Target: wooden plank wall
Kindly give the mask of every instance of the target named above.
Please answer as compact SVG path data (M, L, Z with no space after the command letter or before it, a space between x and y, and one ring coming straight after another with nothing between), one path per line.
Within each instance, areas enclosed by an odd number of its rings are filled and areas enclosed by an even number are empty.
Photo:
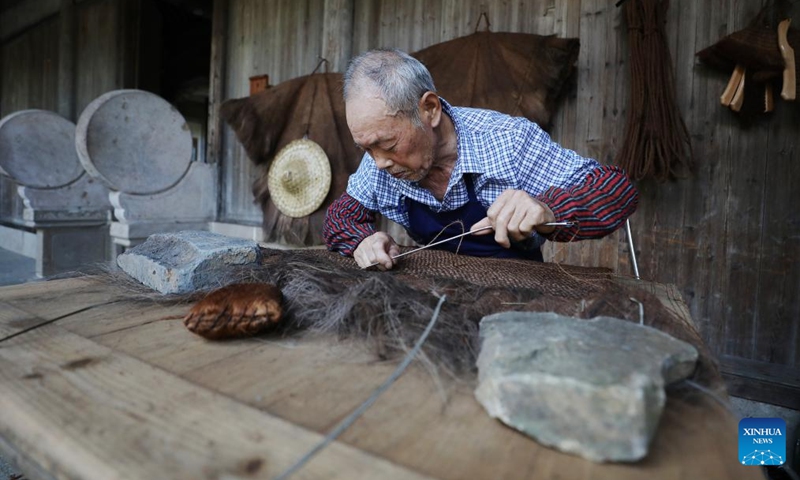
M691 134L697 167L693 178L664 184L641 182L642 204L631 220L642 277L679 286L705 339L718 354L791 367L800 366L798 319L800 315L800 217L795 206L800 204L800 190L791 187L800 179L800 159L797 140L800 133L800 103L777 102L776 112L747 127L731 112L717 102L728 78L698 63L693 54L725 35L746 26L765 2L758 0L672 0L667 26L677 83L677 100ZM605 163L611 162L621 143L625 127L628 92L628 68L627 31L621 9L615 8L613 0L542 0L520 1L494 0L351 0L353 23L350 49L353 55L373 47L396 47L410 51L473 32L481 11L487 11L493 31L509 31L579 37L581 44L576 87L562 103L551 134L561 144ZM273 84L311 72L322 50L323 20L337 11L325 11L343 1L230 0L228 14L226 99L246 96L249 76L268 73ZM262 214L252 203L250 187L256 173L228 128L224 129L222 171L225 192L221 209L223 220L260 223ZM602 241L570 245L548 245L546 255L555 261L610 267L624 275L632 272L624 234L617 233Z
M18 16L20 23L30 17L33 23L25 27L4 21L4 29L15 33L0 41L0 117L25 109L43 109L57 112L75 122L86 105L103 93L116 89L135 86L136 53L135 48L138 25L135 21L139 0L86 0L75 3L67 0L61 2L61 10L53 10L53 1L39 3L40 12L36 11L34 2L28 2L25 9L26 16ZM17 219L21 217L23 205L16 192L15 184L3 176L0 180L0 218Z
M229 0L228 27L224 99L241 97L249 95L249 77L267 73L273 85L295 77L310 74L316 67L321 53L323 22L324 0L274 0L267 2L255 0ZM260 225L262 220L262 212L253 202L251 186L259 173L252 165L230 129L222 128L223 157L221 177L224 185L221 209L221 215L225 220Z
M57 110L58 66L59 53L58 44L59 20L57 16L48 18L33 28L12 37L0 45L0 114L0 118L19 110L30 109ZM17 194L16 184L5 176L0 176L0 218L21 218L24 206L21 199Z

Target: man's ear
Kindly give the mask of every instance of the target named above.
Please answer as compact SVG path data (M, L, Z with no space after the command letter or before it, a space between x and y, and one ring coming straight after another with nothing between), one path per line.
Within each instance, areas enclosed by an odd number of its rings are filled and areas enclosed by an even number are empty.
M420 115L423 122L430 124L432 128L436 128L439 124L441 120L442 106L439 97L435 92L427 91L421 98L419 102Z

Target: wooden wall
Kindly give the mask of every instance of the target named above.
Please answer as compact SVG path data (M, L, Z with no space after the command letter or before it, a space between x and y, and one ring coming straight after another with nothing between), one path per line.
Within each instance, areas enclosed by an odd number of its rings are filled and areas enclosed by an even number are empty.
M138 0L80 0L20 2L2 12L3 20L0 24L0 117L25 109L42 109L54 111L76 123L82 109L98 96L110 90L135 86L137 33L139 27L136 16ZM15 220L20 218L23 206L16 192L16 185L5 177L0 177L0 219Z
M0 64L2 73L0 80L0 118L19 110L35 108L56 111L58 98L58 32L59 20L55 17L50 17L41 22L37 27L11 38L0 45ZM16 194L16 184L4 176L0 176L0 218L21 218L23 208L22 199Z
M677 82L677 100L691 134L697 167L693 178L664 184L641 182L642 204L631 220L641 274L645 279L678 284L702 333L727 370L785 372L800 368L800 267L800 213L800 190L793 185L800 179L800 103L777 102L776 112L747 127L733 113L719 105L718 99L727 81L726 75L700 65L693 54L727 34L744 27L763 5L760 0L672 0L667 25ZM493 31L527 32L581 38L577 85L560 106L551 135L563 145L609 164L620 147L625 127L628 92L627 31L621 9L616 8L613 0L466 0L322 0L290 1L228 0L227 4L226 65L222 99L246 96L249 75L269 74L273 84L312 72L319 56L330 50L330 38L338 33L340 44L333 54L355 54L374 47L396 47L410 51L473 32L481 12L487 11ZM225 128L221 158L225 194L220 208L224 220L260 223L261 213L253 203L249 188L256 173L229 129ZM547 256L555 261L610 267L623 274L632 273L624 234L616 233L602 241L570 245L554 244L547 247ZM330 25L323 20L342 13L352 11L351 25L346 19ZM339 72L345 62L336 61Z

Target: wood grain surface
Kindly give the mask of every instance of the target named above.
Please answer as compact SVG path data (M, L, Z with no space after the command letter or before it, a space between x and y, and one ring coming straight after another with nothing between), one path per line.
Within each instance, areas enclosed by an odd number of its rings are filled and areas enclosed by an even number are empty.
M110 286L74 279L0 289L0 376L0 447L33 478L272 478L299 458L389 376L396 363L379 361L364 345L325 337L264 337L213 343L190 333L179 320L189 305L167 307L125 300L108 304L120 293ZM456 382L443 375L438 380L420 364L410 370L333 444L296 474L295 478L441 478L599 479L760 478L758 470L737 464L736 418L702 392L671 394L648 458L633 464L597 464L550 449L492 419L473 398L471 382ZM22 324L34 325L56 318L60 319L9 338ZM680 309L680 296L669 300ZM652 287L654 291L671 292L671 288Z

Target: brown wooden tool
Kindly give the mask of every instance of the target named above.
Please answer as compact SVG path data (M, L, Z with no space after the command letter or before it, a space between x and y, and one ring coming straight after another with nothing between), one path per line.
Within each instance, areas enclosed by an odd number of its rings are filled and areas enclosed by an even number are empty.
M772 112L774 109L774 103L773 88L771 83L765 83L764 100L764 112Z
M736 94L740 91L743 93L739 95L743 98L744 82L745 68L742 64L737 64L731 76L727 85L720 98L720 101L723 106L730 106Z
M743 68L741 76L734 95L730 104L730 109L736 112L739 112L744 102L745 84L746 72L746 68Z
M778 42L780 51L784 61L785 67L783 73L783 86L781 96L784 100L791 101L796 100L796 67L794 50L788 42L787 35L788 30L791 23L791 19L787 19L780 22L778 29Z

